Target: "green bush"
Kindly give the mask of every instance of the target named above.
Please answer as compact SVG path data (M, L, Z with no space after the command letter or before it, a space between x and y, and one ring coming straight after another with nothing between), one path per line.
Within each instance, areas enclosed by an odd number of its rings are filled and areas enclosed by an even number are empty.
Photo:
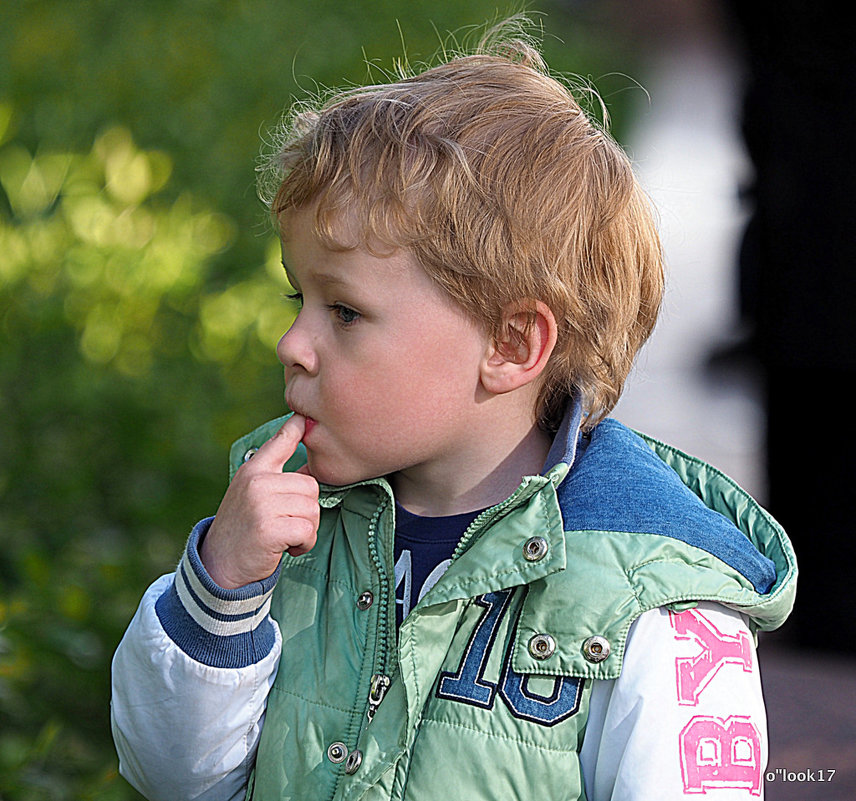
M225 447L244 422L231 408L256 393L258 416L280 412L273 346L294 312L281 298L284 280L265 268L217 292L208 289L212 259L234 240L234 222L187 193L165 202L158 194L168 181L172 163L165 154L139 150L126 129L113 128L100 135L88 154L44 152L34 157L14 142L0 148L0 181L13 216L0 220L0 324L4 345L0 353L0 467L2 560L0 564L0 775L10 778L9 797L85 797L113 775L106 702L108 661L146 583L175 564L183 532L195 518L211 512L223 487ZM270 265L279 264L274 240L270 240Z

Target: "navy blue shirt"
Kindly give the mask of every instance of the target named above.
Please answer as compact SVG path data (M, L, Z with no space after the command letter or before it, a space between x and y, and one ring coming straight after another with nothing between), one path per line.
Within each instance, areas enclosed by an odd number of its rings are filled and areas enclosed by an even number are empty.
M396 531L394 548L396 596L396 621L399 625L424 594L433 587L447 569L457 545L470 523L479 515L481 510L443 517L425 517L412 514L396 503Z

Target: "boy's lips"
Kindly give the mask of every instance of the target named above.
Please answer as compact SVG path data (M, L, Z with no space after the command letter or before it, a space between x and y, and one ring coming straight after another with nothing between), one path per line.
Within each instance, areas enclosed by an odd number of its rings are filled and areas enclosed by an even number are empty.
M305 425L304 438L308 436L317 423L317 421L301 409L299 405L292 405L286 397L286 403L293 413L304 417Z

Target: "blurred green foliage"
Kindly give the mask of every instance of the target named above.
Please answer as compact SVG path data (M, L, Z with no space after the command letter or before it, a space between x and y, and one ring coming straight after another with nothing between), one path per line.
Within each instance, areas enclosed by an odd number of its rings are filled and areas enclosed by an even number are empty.
M226 481L226 451L231 440L283 410L281 373L273 348L295 313L286 301L277 243L254 191L259 139L290 101L317 87L368 80L367 62L391 69L395 57L430 59L448 30L461 30L509 11L484 0L395 0L341 3L330 0L153 0L135 4L110 0L22 0L0 4L0 801L139 798L118 775L109 729L109 662L147 583L173 567L192 523L215 510ZM587 4L544 9L545 52L552 67L596 77L614 69L633 73L632 53ZM630 101L628 79L603 79L618 88L616 97L602 84L620 132Z

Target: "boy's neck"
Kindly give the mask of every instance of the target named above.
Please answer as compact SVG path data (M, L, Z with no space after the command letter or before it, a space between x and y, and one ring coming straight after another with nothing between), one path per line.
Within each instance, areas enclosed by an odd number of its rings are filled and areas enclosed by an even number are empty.
M540 474L553 440L533 422L518 426L500 426L487 435L475 438L475 444L462 452L450 455L450 460L402 471L390 477L397 502L412 513L427 516L445 516L483 509L505 500L519 485L523 476Z

